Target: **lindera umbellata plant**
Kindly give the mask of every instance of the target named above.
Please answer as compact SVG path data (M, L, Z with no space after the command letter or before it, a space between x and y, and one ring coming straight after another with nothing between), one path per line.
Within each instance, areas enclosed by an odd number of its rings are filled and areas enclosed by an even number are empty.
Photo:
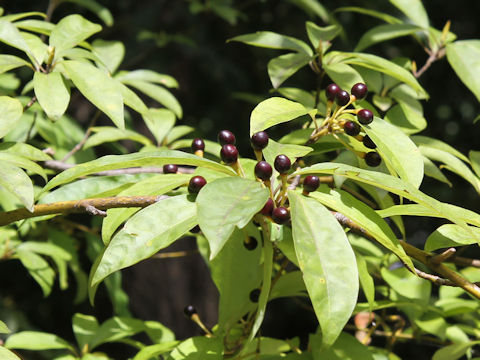
M0 323L0 332L8 335L0 350L1 359L20 359L24 352L33 351L50 359L110 359L98 346L117 341L138 349L133 359L399 359L395 352L397 342L427 342L438 347L432 359L449 360L475 356L475 346L480 343L478 303L480 297L478 260L464 256L480 239L480 216L472 211L441 201L419 190L425 175L451 186L443 168L466 180L480 193L480 152L471 150L468 157L440 140L417 134L427 127L421 103L428 98L428 84L421 83L421 75L438 61L448 61L459 79L480 99L479 40L457 40L448 23L440 30L432 28L421 1L390 0L402 16L398 17L359 7L340 8L335 11L375 17L386 23L364 33L353 52L336 51L336 45L343 31L341 23L315 1L296 2L321 17L318 23L306 21L306 36L311 43L268 30L235 37L229 40L288 52L268 61L268 75L277 94L255 105L250 118L250 139L240 139L228 130L218 131L218 143L188 136L194 129L177 123L182 117L182 107L168 89L179 86L174 78L149 70L119 70L125 52L122 42L92 39L103 27L77 14L67 15L55 24L49 21L59 1L51 1L48 13L28 12L0 16L0 41L9 47L0 57L0 137L0 206L0 262L20 261L48 298L57 279L62 290L76 284L76 303L89 301L94 307L97 288L106 285L116 316L101 322L89 314L76 313L71 320L76 342L66 341L63 335L24 329L9 335L8 321ZM121 291L121 270L148 258L184 236L194 237L219 292L218 324L207 329L193 305L185 307L185 315L200 326L205 335L182 340L160 323L130 317L125 294ZM318 330L302 344L299 338L276 339L259 335L269 301L283 297L296 297L318 319ZM409 35L427 51L429 57L422 67L407 58L387 59L363 51L373 44ZM445 223L427 237L423 249L409 244L402 216L440 217ZM82 94L97 110L86 130L81 128L68 111L72 92ZM303 67L309 67L318 84L316 90L280 86ZM74 213L90 213L94 222L103 217L100 233L70 217L69 225L84 232L80 238L65 230L65 216ZM108 10L93 1L74 1L94 11L107 26L114 21ZM88 276L80 262L79 242L85 242L91 263ZM142 135L130 124L133 113L139 115L151 133ZM241 157L235 144L250 141L255 159ZM96 148L110 143L111 154L96 158ZM273 126L276 130L296 128L277 139L268 135ZM369 345L373 337L386 337L385 349ZM130 151L118 141L130 140L138 145ZM153 98L160 107L147 108L144 98ZM230 1L217 9L226 19L228 12ZM20 88L19 76L27 69L29 78ZM109 119L111 126L96 126L98 119ZM131 337L140 333L147 335L140 341Z

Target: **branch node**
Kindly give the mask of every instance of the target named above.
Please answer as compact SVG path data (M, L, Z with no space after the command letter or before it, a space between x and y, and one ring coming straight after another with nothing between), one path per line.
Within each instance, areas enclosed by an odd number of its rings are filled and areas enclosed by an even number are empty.
M456 249L452 247L439 254L432 256L429 260L430 263L434 265L437 265L443 262L444 262L456 254Z

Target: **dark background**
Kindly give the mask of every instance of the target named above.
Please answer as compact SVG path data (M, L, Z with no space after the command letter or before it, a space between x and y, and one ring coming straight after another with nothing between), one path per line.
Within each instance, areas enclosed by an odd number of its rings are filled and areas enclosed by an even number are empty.
M151 69L174 76L180 84L180 90L173 90L184 110L184 118L177 123L197 127L199 136L214 140L219 130L228 128L236 134L242 156L252 156L248 140L249 117L255 103L244 100L243 93L261 98L269 97L271 86L266 67L269 59L282 53L274 50L256 48L238 43L225 43L230 37L262 30L270 30L308 41L304 24L307 19L324 26L320 19L311 17L288 1L273 0L257 1L235 1L233 6L243 14L234 25L207 11L196 14L189 12L189 1L174 0L139 1L127 0L105 0L101 2L112 11L116 23L97 36L104 39L124 41L127 55L120 69ZM182 338L201 332L182 315L183 306L194 303L209 326L215 324L217 293L208 275L208 271L198 255L179 259L149 260L124 271L124 286L131 297L131 312L140 318L157 320L172 328ZM445 141L465 154L470 150L480 150L479 125L472 123L480 111L477 100L456 76L445 58L434 64L419 80L431 97L423 105L429 126L422 134ZM18 284L25 284L26 271L16 262L3 266L4 274L16 274L9 277L2 276L1 292L6 293L38 328L72 338L70 319L74 312L94 313L104 319L112 315L108 300L100 296L99 307L94 310L86 305L72 307L71 302L72 293L56 290L50 298L43 299L40 291L33 281L28 288L20 288ZM480 2L465 0L450 1L429 0L423 1L433 26L440 30L448 19L452 21L451 30L461 39L480 38ZM316 326L308 313L303 314L293 301L276 300L269 308L262 334L283 337L289 337L314 331ZM446 174L456 190L427 178L422 186L423 191L443 201L479 211L478 195L468 183L453 174ZM362 34L372 27L383 23L378 19L354 13L337 13L337 18L344 27L348 37L346 41L336 40L333 49L351 51ZM415 60L420 68L428 56L412 38L405 37L371 47L365 51L386 57L405 56ZM406 218L408 240L420 243L439 225L437 220L425 218ZM329 11L341 6L362 6L402 17L387 1L331 1L321 2ZM27 11L46 11L48 1L0 1L7 13ZM429 358L436 347L399 345L393 349L404 358ZM288 80L285 85L314 90L315 78L308 66ZM101 23L93 14L71 3L63 3L55 11L52 21L56 22L65 15L78 12L95 22ZM88 113L78 110L87 104L80 98L70 106L70 111L76 111L81 122L88 123ZM175 245L175 249L190 249L194 247L193 239L185 239Z

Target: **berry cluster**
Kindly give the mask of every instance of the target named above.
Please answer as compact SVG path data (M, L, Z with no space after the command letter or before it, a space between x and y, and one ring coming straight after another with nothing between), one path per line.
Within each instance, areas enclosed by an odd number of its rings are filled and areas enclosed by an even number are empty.
M314 141L320 137L327 134L334 134L343 132L362 142L365 147L372 150L376 148L376 145L368 135L359 135L362 131L361 125L368 125L373 121L374 117L373 113L368 109L347 109L348 105L358 100L364 99L368 93L368 89L366 85L362 83L358 83L353 86L351 90L351 96L347 91L342 90L337 84L333 83L326 87L327 109L327 114L322 126L313 133L311 139ZM353 151L363 158L368 166L378 166L381 162L381 156L375 151L360 153ZM358 122L343 118L344 114L355 114ZM336 108L331 112L335 102Z

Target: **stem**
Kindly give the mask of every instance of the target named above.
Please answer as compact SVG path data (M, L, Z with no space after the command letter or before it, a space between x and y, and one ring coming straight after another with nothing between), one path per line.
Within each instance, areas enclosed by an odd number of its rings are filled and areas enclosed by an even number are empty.
M77 152L82 149L82 148L86 142L90 135L95 124L101 113L98 109L96 113L94 116L91 121L89 126L84 136L80 142L70 151L67 153L61 161L64 162L66 161Z

